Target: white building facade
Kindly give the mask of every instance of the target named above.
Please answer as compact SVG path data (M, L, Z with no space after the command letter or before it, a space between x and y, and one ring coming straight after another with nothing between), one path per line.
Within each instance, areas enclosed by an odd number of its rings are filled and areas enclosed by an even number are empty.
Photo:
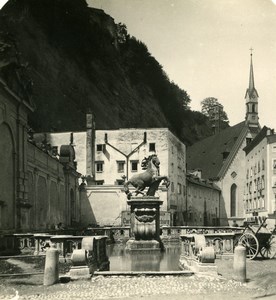
M272 130L266 127L264 127L257 137L244 149L246 153L246 183L244 187L244 215L247 220L249 220L255 217L268 217L267 223L270 228L273 228L276 220L269 217L276 211L276 195L274 194L273 187L276 187L276 136Z
M156 193L163 201L161 216L164 220L164 225L184 225L184 220L186 200L186 146L167 128L149 128L142 129L132 128L112 130L95 130L94 118L92 114L87 114L87 132L77 132L49 133L38 136L37 134L36 139L46 139L53 146L59 147L66 142L74 146L76 155L77 171L85 176L86 182L87 198L82 200L82 215L83 223L90 223L88 213L93 211L96 219L99 225L127 225L128 221L124 223L128 211L127 200L123 187L124 181L131 178L134 175L144 172L141 167L142 160L152 154L156 154L160 161L160 176L168 176L171 185L167 188L161 183L159 189Z

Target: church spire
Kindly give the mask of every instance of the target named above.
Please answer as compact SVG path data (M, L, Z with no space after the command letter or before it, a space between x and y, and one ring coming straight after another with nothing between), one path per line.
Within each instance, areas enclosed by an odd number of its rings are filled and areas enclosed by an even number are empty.
M251 47L250 51L251 51L250 57L251 56L250 70L249 83L249 91L251 91L255 88L254 83L254 79L253 66L252 57L252 53L253 49Z
M250 59L250 68L249 81L249 85L246 91L245 100L246 98L246 122L250 125L255 126L259 126L258 118L258 98L259 96L257 91L255 87L254 80L253 64L252 53L253 49L251 47L250 52L251 50Z

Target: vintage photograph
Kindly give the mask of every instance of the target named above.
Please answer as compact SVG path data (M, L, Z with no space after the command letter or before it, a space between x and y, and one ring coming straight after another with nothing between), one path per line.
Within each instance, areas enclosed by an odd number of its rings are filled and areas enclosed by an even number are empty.
M276 34L276 0L0 0L0 299L84 299L157 300L276 299L276 131Z

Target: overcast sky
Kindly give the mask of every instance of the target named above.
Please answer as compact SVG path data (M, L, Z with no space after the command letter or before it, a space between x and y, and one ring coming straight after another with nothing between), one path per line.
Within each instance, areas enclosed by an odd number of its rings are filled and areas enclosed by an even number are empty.
M255 80L255 86L259 94L259 114L261 126L265 125L276 129L276 5L270 0L115 0L87 0L90 6L102 9L114 18L116 23L122 22L126 24L129 34L134 36L146 44L150 52L160 63L171 80L187 91L191 98L191 109L196 110L201 110L200 101L207 97L216 97L223 106L230 120L230 126L242 121L245 117L245 94L249 78L250 54L249 48L253 48L253 60Z

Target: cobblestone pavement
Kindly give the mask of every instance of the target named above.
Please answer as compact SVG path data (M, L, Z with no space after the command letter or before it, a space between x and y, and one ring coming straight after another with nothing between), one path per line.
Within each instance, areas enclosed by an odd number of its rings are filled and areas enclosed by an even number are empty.
M125 298L138 299L152 299L166 297L163 299L176 299L179 297L189 297L189 299L214 299L214 296L221 296L225 299L234 295L240 299L252 299L248 296L252 294L252 289L245 284L225 279L221 277L207 276L199 276L195 275L190 277L182 276L166 276L150 277L146 276L134 277L117 276L109 277L98 276L88 281L73 281L66 284L60 284L49 287L41 286L36 286L22 289L17 278L17 284L13 286L11 285L0 284L0 299L10 299L16 295L16 290L19 290L19 299L106 299L110 298L121 299ZM262 292L260 289L254 288L254 294Z
M240 300L257 299L276 299L276 259L272 260L260 261L248 261L247 264L248 283L241 283L231 280L233 260L217 260L219 273L224 276L218 276L196 275L188 277L184 276L155 276L150 277L146 276L133 277L127 276L118 276L108 277L98 276L86 281L71 281L67 283L62 283L51 286L43 286L43 275L39 275L27 277L0 278L0 299L69 299L112 299L139 300L143 299L154 300L181 300L185 299L198 300L226 300L235 298Z

